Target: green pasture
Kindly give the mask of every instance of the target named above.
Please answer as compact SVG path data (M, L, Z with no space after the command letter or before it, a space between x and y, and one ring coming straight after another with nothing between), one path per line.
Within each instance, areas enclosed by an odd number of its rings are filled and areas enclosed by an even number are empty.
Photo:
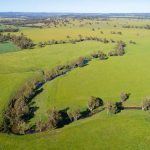
M125 102L125 106L141 106L142 99L150 95L150 30L140 29L125 29L121 26L125 24L136 25L145 25L150 23L150 20L124 19L111 19L108 21L102 21L92 20L84 20L80 23L78 20L72 21L71 25L64 26L39 29L35 28L20 28L19 34L22 32L36 43L53 39L58 40L66 40L69 34L70 39L76 39L80 33L83 36L95 36L110 39L117 41L122 40L126 42L127 46L125 55L121 57L111 57L105 61L101 61L97 59L92 60L87 66L75 69L67 74L47 83L43 87L44 91L34 98L35 103L39 108L36 112L35 116L30 123L45 117L48 109L55 107L59 109L70 108L78 108L82 109L87 107L87 103L90 96L97 96L102 98L105 102L110 101L119 101L119 96L121 92L126 92L131 94L127 102ZM36 150L44 149L49 150L59 149L68 150L84 149L107 150L149 150L150 132L150 118L149 114L140 110L125 110L114 116L107 115L106 111L97 114L89 118L75 122L60 129L41 133L22 136L4 134L0 133L0 149L7 150L13 149L18 150L22 149L27 150L33 149ZM18 49L11 43L0 44L0 113L6 107L10 99L21 86L29 79L34 77L39 72L46 70L50 70L58 65L67 63L76 59L81 56L87 56L94 52L100 50L106 53L114 49L115 44L112 43L104 44L100 42L92 41L87 41L74 44L62 44L47 46L41 49L37 46L33 49L18 51ZM123 35L111 34L111 30L117 32L121 31ZM135 41L136 45L128 43L131 40ZM87 24L90 22L94 23L91 25ZM96 31L91 31L93 27ZM113 26L117 24L117 28ZM82 28L79 26L83 24Z
M68 150L68 149L72 150L81 149L85 150L86 149L90 150L92 149L97 150L101 149L102 150L121 150L119 149L126 150L149 150L150 148L149 144L150 136L150 130L149 132L150 124L150 120L148 114L139 110L136 111L134 110L123 111L114 116L107 115L105 111L87 119L78 121L64 127L65 128L55 130L53 131L49 131L41 133L22 136L9 135L0 133L0 149L5 150L21 150L19 149L28 150L39 150L44 148L46 150Z
M17 46L10 42L5 42L7 43L0 43L0 54L11 52L15 52L20 50L19 49Z

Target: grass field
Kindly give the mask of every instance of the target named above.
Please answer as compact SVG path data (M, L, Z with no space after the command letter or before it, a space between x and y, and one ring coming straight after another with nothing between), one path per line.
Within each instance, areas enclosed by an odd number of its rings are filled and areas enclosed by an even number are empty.
M131 94L130 99L124 104L127 106L141 106L142 99L150 95L150 72L149 68L150 64L150 43L149 45L150 30L140 29L125 29L121 26L125 24L136 25L145 25L150 23L150 20L142 20L112 19L109 21L99 21L98 25L94 19L92 27L85 23L91 21L85 20L83 21L84 27L79 27L79 21L73 21L74 27L72 24L65 27L49 28L46 27L42 29L32 28L21 28L18 34L22 32L36 43L42 41L46 41L54 39L59 40L65 40L68 34L74 40L80 34L84 36L96 36L116 40L122 40L127 43L126 54L121 57L112 57L105 61L93 60L86 66L82 68L78 68L72 71L67 74L47 83L43 87L43 92L33 99L39 108L36 112L35 116L31 121L31 123L44 117L48 109L54 107L61 109L68 107L73 108L86 108L89 96L98 96L107 101L119 101L119 96L121 92L127 92ZM36 134L21 136L2 134L0 134L0 149L5 150L14 149L18 150L23 149L28 150L33 149L38 150L43 148L48 150L53 149L75 150L76 149L85 149L118 150L122 149L135 150L146 150L150 149L149 143L150 139L149 126L150 128L150 119L149 114L140 110L125 110L114 116L107 115L105 111L97 114L89 118L75 122L60 129ZM87 56L96 51L101 50L106 53L110 51L114 48L115 44L110 43L106 44L94 41L87 41L74 44L61 44L43 47L42 49L37 46L33 49L18 51L19 49L11 43L0 44L0 110L1 112L7 105L10 99L21 86L29 79L35 76L36 74L45 70L49 70L61 64L65 64L82 56ZM111 31L122 32L123 35L111 34ZM129 44L130 40L135 41L137 45ZM117 28L113 26L117 24ZM91 30L95 27L95 31ZM100 34L102 30L104 34Z
M149 150L150 146L149 147L150 133L149 129L150 127L150 123L149 125L150 120L146 112L138 111L134 111L125 111L115 116L110 116L103 112L92 117L87 119L78 121L70 125L66 126L62 129L59 129L54 131L37 134L21 136L17 136L11 135L0 134L1 138L0 139L1 144L0 147L2 149L16 149L21 150L19 149L30 150L34 149L36 150L41 149L45 149L49 150L50 149L54 150L55 149L59 150L63 149L65 150L72 149L70 150L83 149L93 149L97 150L101 149L104 150L109 149L114 150L118 149L127 150L139 150L143 149L145 150Z
M17 46L10 42L6 42L8 43L0 43L0 54L11 52L15 52L19 50L19 48Z

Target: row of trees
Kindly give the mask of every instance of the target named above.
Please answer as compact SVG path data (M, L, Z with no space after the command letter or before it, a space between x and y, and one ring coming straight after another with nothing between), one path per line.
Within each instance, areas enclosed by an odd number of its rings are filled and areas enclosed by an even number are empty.
M120 32L111 31L111 34L115 34L122 35L122 32L118 31Z
M102 99L101 98L92 96L89 100L87 104L87 108L83 111L79 110L81 109L76 109L72 110L68 108L69 109L61 110L60 111L55 108L51 109L47 112L48 116L48 118L47 122L37 121L36 124L35 128L35 132L43 132L41 131L52 129L59 128L67 124L71 123L80 119L88 117L100 111L102 111L101 110L104 103ZM101 109L99 109L100 107Z
M29 128L27 125L28 121L34 116L34 112L35 112L37 108L32 101L32 100L38 93L42 91L43 90L38 88L40 87L38 85L43 82L41 77L39 76L37 76L37 77L25 83L25 84L15 95L10 101L7 108L4 110L3 115L3 121L0 127L1 131L6 132L10 132L16 134L24 134Z
M122 41L118 41L116 45L115 50L109 52L108 55L111 56L122 56L126 53L125 52L126 43Z
M28 38L22 34L18 36L16 35L11 35L10 33L6 34L8 35L0 34L0 42L12 41L12 42L22 49L29 49L33 48L34 44L31 39Z
M93 53L90 55L94 58L99 58L100 60L104 60L108 59L108 58L107 54L106 54L101 51L97 51L99 52Z
M124 25L121 27L126 28L130 28L141 29L145 29L150 30L150 25L143 26L139 26L129 25Z
M91 36L87 37L79 36L79 39L70 39L69 35L68 37L67 35L68 40L59 40L61 41L56 40L52 40L45 42L39 42L38 45L40 47L45 47L47 45L62 44L70 43L75 44L79 42L88 41L96 41L101 42L106 44L112 42L110 43L115 43L115 41L111 39L109 39L109 40L105 38L93 37Z
M14 35L10 36L10 40L14 43L19 47L22 49L29 49L33 48L34 44L31 39L28 38L22 34L19 36Z
M18 32L20 30L17 28L2 28L1 27L0 32Z
M91 56L87 57L80 57L76 60L71 62L68 64L64 65L60 65L50 71L47 71L43 72L43 76L35 78L27 82L16 94L11 100L7 108L4 112L3 117L3 122L0 128L4 132L11 132L17 134L24 134L31 131L32 130L36 130L32 128L34 127L28 127L27 124L30 119L34 116L34 112L35 112L37 108L35 107L34 106L32 100L38 93L42 91L41 86L47 82L52 80L60 76L65 74L75 68L80 67L84 67L91 59L98 58L101 60L103 60L107 58L106 54L100 51L95 54L91 54ZM49 128L56 127L60 126L60 122L58 122L60 116L56 110L52 110L49 114L49 120L46 124L42 130ZM86 112L86 114L90 114L97 108L103 105L103 101L99 98L91 97L91 98L88 104L88 108ZM71 111L67 113L71 121L72 120L78 120L81 116L83 117L81 112L77 110L73 111ZM61 120L61 125L67 122L65 119ZM127 98L125 94L124 95L123 93L122 98L123 101ZM40 121L37 123L38 129L41 124Z
M105 109L106 107L108 115L109 114L114 114L118 113L124 108L123 106L123 102L124 102L129 98L129 94L125 93L121 93L120 98L120 102L114 102L116 103L111 102L107 102L105 105L104 102L101 98L93 96L90 97L88 103L87 102L87 107L82 111L79 109L70 110L69 108L67 109L58 111L56 108L54 108L48 111L48 121L45 123L44 123L41 121L37 121L36 124L35 128L35 132L41 132L45 130L53 129L61 127L65 125L66 124L71 123L80 119L81 119L94 115L94 114L99 112Z

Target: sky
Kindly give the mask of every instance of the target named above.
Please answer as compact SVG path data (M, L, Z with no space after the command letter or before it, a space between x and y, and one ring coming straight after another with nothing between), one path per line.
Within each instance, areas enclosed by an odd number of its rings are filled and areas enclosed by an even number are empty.
M150 0L0 0L0 12L67 12L86 13L143 13L150 12Z

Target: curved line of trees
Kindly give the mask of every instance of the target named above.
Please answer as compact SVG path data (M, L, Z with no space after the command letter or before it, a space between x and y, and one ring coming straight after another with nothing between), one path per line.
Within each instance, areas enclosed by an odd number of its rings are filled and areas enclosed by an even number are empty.
M116 46L115 49L115 50L109 52L108 55L111 56L122 56L126 53L125 52L126 43L122 41L118 41Z
M71 37L67 36L68 40L58 40L60 41L56 40L52 40L44 42L39 42L38 45L40 47L45 47L47 45L63 44L70 43L75 44L79 42L88 41L94 41L101 42L106 44L112 42L110 43L114 43L117 42L111 39L102 38L90 36L89 37L87 36L88 37L83 37L80 35L79 34L79 39L68 39Z
M87 65L89 61L93 59L98 58L101 60L103 60L107 59L107 55L100 51L96 53L95 53L90 56L86 57L80 57L76 60L71 62L71 63L64 65L60 65L50 71L45 71L42 76L38 77L35 78L25 83L25 84L16 94L10 101L7 108L3 111L3 121L0 126L0 130L3 132L8 132L16 134L25 134L27 133L39 131L38 129L40 128L40 131L52 128L55 128L60 126L60 119L61 117L57 110L52 110L49 114L49 121L43 126L42 122L41 121L37 122L33 127L26 126L31 118L34 117L34 113L38 108L34 105L33 101L32 101L35 96L41 92L42 92L42 86L48 81L54 80L56 78L67 73L74 69L78 67L83 67ZM103 105L103 101L99 98L91 97L90 101L88 103L88 107L87 111L83 113L78 110L72 111L70 111L68 115L70 119L70 121L77 120L80 118L83 118L83 116L89 116L89 114L92 114L93 110ZM114 109L118 110L119 106L118 104L113 104L109 104L109 110ZM62 121L61 119L61 125L63 125L67 122L64 118ZM127 96L123 95L122 94L122 99L124 102L127 98ZM66 116L66 113L65 115L63 111L63 115ZM42 129L39 127L42 126Z

